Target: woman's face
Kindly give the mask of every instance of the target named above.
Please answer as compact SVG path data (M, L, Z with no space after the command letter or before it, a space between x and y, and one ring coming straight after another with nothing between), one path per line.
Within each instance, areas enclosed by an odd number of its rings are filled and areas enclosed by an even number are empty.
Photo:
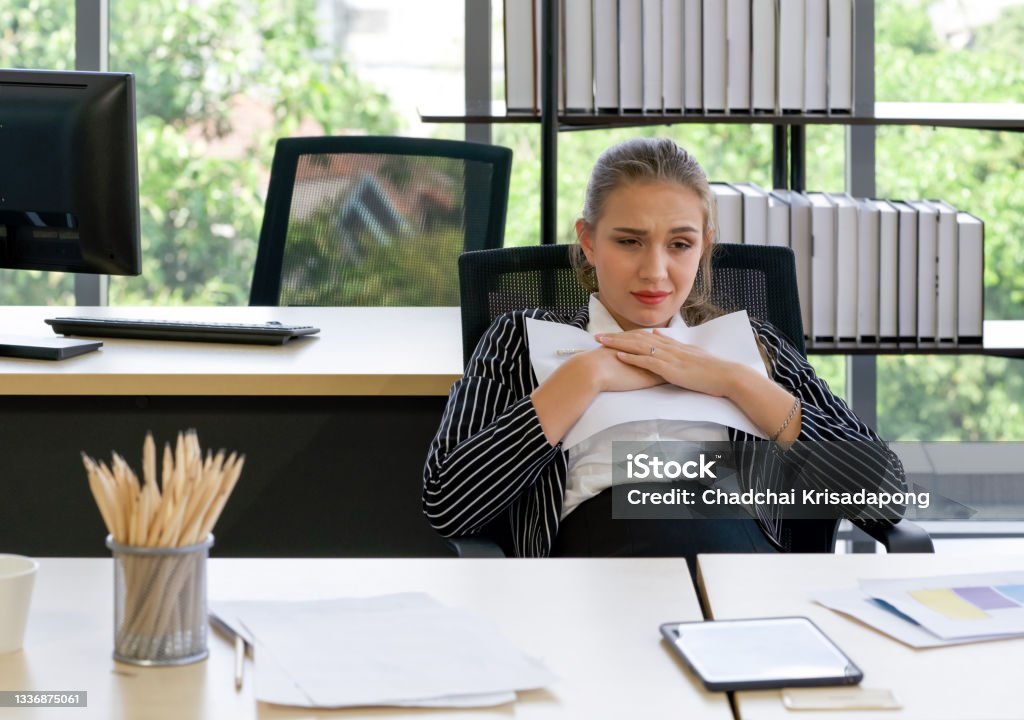
M698 195L690 189L672 181L644 181L625 184L612 191L607 198L603 211L592 228L580 219L576 228L581 247L596 271L600 300L624 330L666 326L688 297L694 282L704 244L711 239L703 237L704 207Z

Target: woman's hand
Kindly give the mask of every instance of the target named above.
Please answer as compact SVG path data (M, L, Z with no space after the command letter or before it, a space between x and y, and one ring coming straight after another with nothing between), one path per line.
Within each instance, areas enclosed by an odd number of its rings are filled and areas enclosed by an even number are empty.
M746 366L719 358L698 347L681 343L655 330L653 334L639 329L625 332L599 335L596 339L603 345L603 349L614 351L616 359L621 363L657 376L666 382L682 388L718 397L730 397L736 380Z
M599 347L572 356L558 367L552 374L530 394L538 419L547 439L552 446L556 445L585 412L597 394L603 391L628 391L664 384L665 380L658 375L620 360L616 351L605 347Z
M641 367L622 361L614 349L606 347L599 347L572 357L564 364L571 367L573 372L581 372L593 379L595 391L619 392L647 388L666 383L664 378Z

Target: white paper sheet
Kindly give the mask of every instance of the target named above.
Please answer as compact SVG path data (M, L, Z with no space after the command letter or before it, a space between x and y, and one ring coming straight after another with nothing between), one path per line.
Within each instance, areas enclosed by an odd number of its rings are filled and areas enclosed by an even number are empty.
M600 394L563 439L563 449L568 449L600 431L625 422L654 419L714 422L762 437L766 437L732 401L667 385L639 390ZM699 347L716 356L747 365L767 378L767 373L756 344L746 311L739 311L715 319L695 327L666 328L661 331L678 341ZM564 324L526 318L531 363L539 382L544 382L569 356L565 351L593 349L600 346L588 332Z
M982 636L951 640L944 640L936 636L912 620L881 606L859 588L845 588L814 593L811 598L816 602L837 612L850 616L911 647L918 648L928 648L994 639L1002 636Z
M999 635L1004 636L1024 635L1024 571L995 573L892 579L860 580L860 587L866 594L884 601L912 618L938 637L945 639L960 639Z
M424 593L411 593L367 598L349 598L301 602L215 602L210 611L233 627L243 627L255 642L254 682L258 701L304 707L334 707L388 705L467 707L501 704L515 699L514 691L542 687L556 679L540 662L523 656L489 621L467 610L444 607Z

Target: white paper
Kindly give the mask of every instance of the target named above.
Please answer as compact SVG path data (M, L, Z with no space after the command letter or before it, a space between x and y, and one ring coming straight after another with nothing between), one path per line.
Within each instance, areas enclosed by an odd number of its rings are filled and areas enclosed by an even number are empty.
M984 573L969 575L926 577L898 579L861 580L859 584L862 590L870 596L884 601L915 620L928 630L943 639L960 639L999 635L1008 636L1024 635L1024 571L1020 572ZM949 607L943 599L925 599L922 591L939 592L965 611L960 613L943 609ZM970 593L980 591L995 591L994 598L999 600L999 607L991 606L989 601L974 601Z
M819 592L812 594L812 599L823 606L856 619L893 638L911 647L924 648L960 644L994 638L985 636L965 639L944 640L934 635L915 622L908 619L881 606L872 598L859 588L844 588Z
M543 687L556 679L541 662L525 657L501 635L492 623L470 611L445 607L421 592L366 598L347 598L298 602L213 602L211 611L232 627L242 627L254 641L254 682L257 700L269 703L305 707L336 707L389 705L439 707L488 706L513 701L515 691Z
M730 401L666 384L640 390L600 393L563 439L563 449L569 449L583 440L609 427L631 421L658 419L714 422L761 437L766 436L744 413ZM757 348L747 312L739 311L715 319L695 327L664 328L659 331L678 341L699 347L718 357L747 365L767 378L767 372ZM526 318L528 341L532 366L539 382L544 382L569 356L563 353L567 350L588 350L600 346L587 331L563 324Z

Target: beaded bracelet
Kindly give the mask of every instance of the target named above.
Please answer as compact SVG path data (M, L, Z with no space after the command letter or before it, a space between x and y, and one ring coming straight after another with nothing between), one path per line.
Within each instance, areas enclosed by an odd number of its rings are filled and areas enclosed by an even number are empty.
M801 401L799 397L796 397L789 413L786 419L775 433L771 436L770 440L774 443L778 438L794 418L798 410L801 406Z

